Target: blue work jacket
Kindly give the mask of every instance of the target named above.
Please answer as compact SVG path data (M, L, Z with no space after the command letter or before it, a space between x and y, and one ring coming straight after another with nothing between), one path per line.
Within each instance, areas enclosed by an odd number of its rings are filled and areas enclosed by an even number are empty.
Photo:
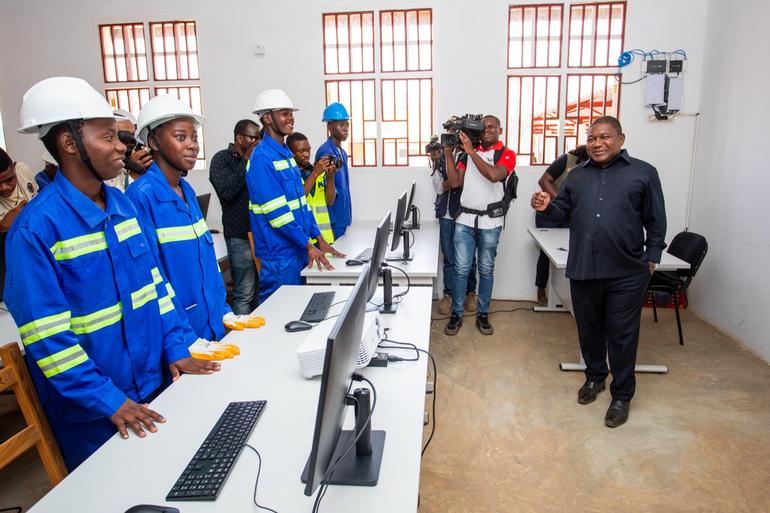
M323 156L330 155L341 159L343 163L342 167L335 173L335 184L337 195L336 199L333 205L329 206L329 211L333 233L336 239L343 235L352 222L352 204L350 190L350 183L348 163L348 156L344 149L336 146L331 138L328 138L326 142L318 148L315 159L316 163Z
M102 210L71 184L60 171L53 180L21 213L12 226L6 242L8 269L4 298L19 329L31 375L46 413L54 422L84 422L112 416L126 400L141 401L160 387L167 365L190 355L188 347L196 338L179 317L173 304L169 286L151 250L131 202L117 189L103 185L106 210Z
M249 192L249 206L255 253L257 257L268 260L273 260L305 254L307 245L311 238L317 238L320 233L304 192L301 172L294 159L292 153L286 145L280 145L267 134L260 144L254 149L247 167L246 181Z
M142 225L163 269L171 284L187 320L198 337L210 340L220 340L224 335L223 315L233 310L227 305L224 284L218 265L213 240L196 199L196 193L184 178L179 181L185 198L184 202L173 190L157 164L153 163L142 177L131 184L125 193L137 208Z

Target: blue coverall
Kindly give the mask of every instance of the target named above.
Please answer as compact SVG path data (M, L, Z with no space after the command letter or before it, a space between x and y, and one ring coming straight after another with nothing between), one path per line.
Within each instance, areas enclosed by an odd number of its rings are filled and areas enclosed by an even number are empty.
M326 142L318 148L315 158L316 163L322 157L328 155L341 159L343 164L335 175L335 185L337 193L336 199L333 205L329 206L329 212L335 240L343 235L352 222L352 204L350 190L350 183L348 163L348 156L344 149L336 146L331 138L328 138Z
M110 418L127 399L142 403L159 392L170 363L191 356L187 347L195 341L195 336L179 317L172 301L171 290L143 233L133 204L117 189L103 185L106 210L102 210L69 182L61 172L57 172L53 181L22 211L9 232L6 244L8 268L5 290L5 300L17 324L34 384L69 469L73 470L117 431Z
M213 238L209 232L192 188L183 177L179 183L185 197L184 202L173 190L157 164L153 163L144 175L130 185L126 193L138 210L143 228L174 290L188 322L198 337L210 340L220 340L224 335L223 315L232 311L226 301L226 292L215 254Z
M313 238L317 238L320 233L304 192L301 173L288 147L278 143L267 134L260 144L253 151L247 169L246 180L249 192L249 206L255 253L261 260L260 283L260 302L265 301L280 285L302 284L301 272L308 264L307 244Z

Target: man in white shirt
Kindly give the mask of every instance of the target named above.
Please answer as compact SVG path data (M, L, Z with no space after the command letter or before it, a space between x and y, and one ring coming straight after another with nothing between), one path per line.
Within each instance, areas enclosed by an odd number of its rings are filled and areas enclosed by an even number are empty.
M503 146L499 139L502 130L500 121L497 117L489 115L483 118L484 129L480 137L480 143L475 149L467 133L459 132L463 151L467 152L467 158L454 165L451 148L444 148L450 187L464 187L460 199L460 213L455 219L454 245L455 255L455 278L451 317L445 328L446 335L456 335L462 325L463 306L462 299L473 257L477 253L479 277L479 300L477 309L476 326L483 335L491 335L494 330L488 319L489 307L493 285L494 264L499 238L504 222L504 216L494 217L489 215L490 205L502 202L504 195L504 183L515 167L516 156L513 151Z
M21 162L16 162L0 147L0 233L7 232L17 216L28 202L38 194L38 186L28 166Z

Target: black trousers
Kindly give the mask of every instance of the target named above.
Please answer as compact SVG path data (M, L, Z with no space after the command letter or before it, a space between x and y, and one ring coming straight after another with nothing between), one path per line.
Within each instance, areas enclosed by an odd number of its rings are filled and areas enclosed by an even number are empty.
M620 278L591 280L571 280L571 294L574 313L578 330L581 351L587 367L585 373L586 379L595 382L604 380L611 370L613 380L609 389L613 399L631 401L635 391L635 368L640 326L641 310L650 275L645 273ZM609 355L609 370L607 364L607 355Z

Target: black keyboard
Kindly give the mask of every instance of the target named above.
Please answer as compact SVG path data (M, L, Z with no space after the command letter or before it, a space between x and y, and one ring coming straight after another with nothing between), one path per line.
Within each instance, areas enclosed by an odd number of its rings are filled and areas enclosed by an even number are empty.
M166 501L196 501L215 500L249 436L266 405L266 400L258 401L231 402L223 413L166 497Z
M373 253L373 248L367 248L354 258L354 260L357 260L363 262L368 262L372 259Z
M325 319L334 297L335 292L321 292L313 294L299 320L306 322L320 322Z

